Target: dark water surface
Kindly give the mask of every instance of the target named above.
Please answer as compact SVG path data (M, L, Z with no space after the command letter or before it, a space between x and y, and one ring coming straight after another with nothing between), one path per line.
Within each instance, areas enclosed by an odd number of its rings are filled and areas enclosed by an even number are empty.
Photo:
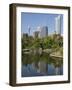
M37 54L29 53L31 54L23 54L22 57L22 61L21 76L24 77L39 76L44 76L59 75L63 75L63 59L59 58L50 57L47 53Z

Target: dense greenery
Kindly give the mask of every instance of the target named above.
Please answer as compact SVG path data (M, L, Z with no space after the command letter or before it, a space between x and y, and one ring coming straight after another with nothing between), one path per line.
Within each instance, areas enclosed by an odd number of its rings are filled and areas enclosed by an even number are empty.
M31 49L36 50L40 48L42 48L44 50L50 49L55 51L50 53L57 56L63 56L63 37L59 35L52 35L47 37L41 38L35 37L37 38L31 37L33 36L23 35L22 40L22 49L28 49L33 50ZM22 64L25 64L26 65L31 63L34 62L37 64L39 61L45 61L47 63L53 63L55 67L57 66L61 66L63 62L61 62L63 61L58 59L60 58L55 58L55 61L54 58L50 57L50 54L43 52L41 54L37 53L22 53ZM62 59L61 57L60 59ZM56 63L57 62L59 63Z
M55 49L57 49L55 50L62 48L63 46L63 40L62 36L58 35L54 35L43 38L37 38L39 37L35 38L31 37L33 36L23 35L22 40L22 49L27 49L25 48L29 49L36 48L49 49L47 48L52 49L50 48Z

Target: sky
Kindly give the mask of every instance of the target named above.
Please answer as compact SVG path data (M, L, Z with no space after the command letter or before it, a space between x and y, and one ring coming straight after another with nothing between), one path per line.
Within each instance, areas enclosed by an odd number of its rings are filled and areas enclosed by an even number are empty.
M59 15L61 15L61 33L63 33L63 15L61 14L51 14L37 13L29 13L21 12L21 33L29 33L29 26L30 28L30 35L32 35L35 30L36 32L37 28L37 27L46 26L48 27L48 34L50 34L54 33L55 29L55 18Z

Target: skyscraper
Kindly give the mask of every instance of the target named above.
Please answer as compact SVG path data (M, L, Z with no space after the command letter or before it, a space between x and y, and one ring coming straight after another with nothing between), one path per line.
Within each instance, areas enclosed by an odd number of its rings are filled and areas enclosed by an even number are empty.
M34 38L38 38L39 36L39 31L35 31L33 34Z
M55 18L55 28L56 34L62 35L61 34L61 15L59 15L59 16Z
M31 29L29 25L28 28L28 32L30 36L30 31Z
M48 36L48 27L46 26L42 26L44 27L39 27L38 30L40 31L39 36L41 38Z

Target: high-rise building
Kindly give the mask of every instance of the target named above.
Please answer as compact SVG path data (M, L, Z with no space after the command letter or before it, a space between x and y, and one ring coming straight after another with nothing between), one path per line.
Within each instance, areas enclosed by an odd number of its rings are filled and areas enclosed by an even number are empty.
M38 27L38 31L40 31L39 36L41 38L49 36L48 35L48 27L46 26L42 26L44 27Z
M61 15L59 15L59 16L55 18L55 28L56 34L62 35L61 34Z
M28 35L30 35L31 28L32 27L28 26Z
M35 38L38 38L39 36L39 31L35 31L33 34L34 39Z
M28 36L28 34L26 33L22 33L21 36L23 38L27 38Z

